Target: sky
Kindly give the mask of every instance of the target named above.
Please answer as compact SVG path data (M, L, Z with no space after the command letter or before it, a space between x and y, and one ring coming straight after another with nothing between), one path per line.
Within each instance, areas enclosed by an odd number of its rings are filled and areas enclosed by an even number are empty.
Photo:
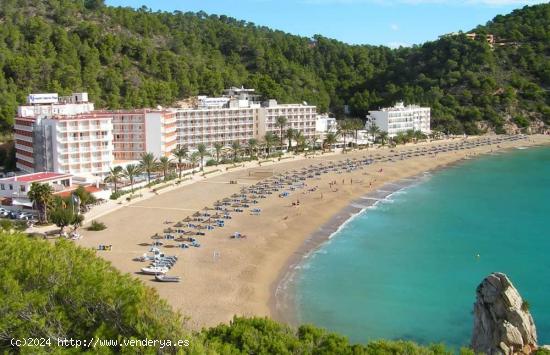
M439 35L462 30L466 32L480 24L484 24L498 14L506 14L522 6L548 2L537 0L106 0L107 5L120 6L129 6L138 8L144 5L155 11L204 11L209 14L225 15L294 34L310 37L318 34L352 44L384 45L392 47L407 46L437 39Z

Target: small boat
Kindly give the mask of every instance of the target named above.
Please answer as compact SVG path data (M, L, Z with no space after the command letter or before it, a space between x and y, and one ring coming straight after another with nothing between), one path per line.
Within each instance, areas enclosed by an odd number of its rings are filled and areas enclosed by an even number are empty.
M155 275L155 280L161 282L180 282L181 280L180 276L170 276L162 274L160 275L156 274L158 275Z
M145 267L141 269L141 271L142 273L151 275L164 274L169 271L169 268L162 266L153 266L149 267Z

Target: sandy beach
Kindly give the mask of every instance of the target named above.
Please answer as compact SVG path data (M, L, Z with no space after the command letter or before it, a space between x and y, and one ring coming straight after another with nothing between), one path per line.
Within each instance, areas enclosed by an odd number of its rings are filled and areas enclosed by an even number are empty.
M351 202L385 184L411 177L478 155L515 147L550 143L550 136L529 136L522 140L464 150L413 157L408 159L373 164L349 173L330 173L306 180L307 188L290 192L288 197L280 198L276 193L257 204L262 211L260 215L251 215L248 210L234 215L225 225L198 237L201 248L182 249L168 246L178 244L169 240L163 250L166 254L177 255L179 260L169 274L182 276L181 283L161 283L153 281L154 277L136 273L148 263L132 261L148 251L152 236L171 226L164 221L177 222L199 210L271 175L324 162L345 160L378 154L382 156L401 151L461 141L458 139L387 148L354 151L344 154L319 155L308 159L290 160L273 165L231 172L194 183L123 207L100 218L109 228L100 232L81 230L83 238L75 243L83 246L95 248L100 244L112 245L112 251L97 251L98 255L108 260L121 271L131 273L153 288L175 308L188 318L188 325L195 329L228 321L236 314L280 317L274 296L280 281L291 266L297 262L303 254L316 247L333 232L326 225L332 220L335 226L346 218L354 210L345 210ZM230 239L235 231L247 235L246 239ZM315 188L315 192L308 192L308 188ZM298 199L300 206L292 206ZM234 179L238 184L229 184ZM329 182L337 183L329 187Z

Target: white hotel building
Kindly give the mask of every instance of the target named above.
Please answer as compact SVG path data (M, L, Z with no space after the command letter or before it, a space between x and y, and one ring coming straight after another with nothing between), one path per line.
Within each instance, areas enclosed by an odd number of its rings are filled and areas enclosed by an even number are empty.
M253 89L231 88L225 91L225 96L220 98L209 98L205 96L199 96L197 107L192 109L178 109L174 110L176 116L177 134L177 143L187 147L191 150L196 149L197 145L203 143L210 149L216 141L228 147L232 142L237 141L244 145L252 138L261 140L267 132L272 132L277 135L281 133L276 123L276 117L283 116L287 118L287 124L285 129L292 128L301 132L307 139L315 134L316 107L305 103L299 104L278 104L274 99L260 104L256 99Z
M215 98L200 96L194 108L185 108L97 111L84 92L61 98L56 94L39 94L29 95L27 105L20 106L15 121L15 139L17 166L20 170L31 173L45 171L104 177L113 165L139 160L141 155L147 151L158 157L171 155L172 150L178 145L187 146L192 152L201 142L211 149L216 141L226 146L237 140L244 145L252 138L260 140L267 132L280 133L275 119L280 116L286 117L288 122L285 129L293 128L301 132L307 138L315 136L317 112L315 106L304 104L278 104L274 99L261 103L257 101L252 89L230 88L223 97Z
M405 132L409 130L421 131L423 133L428 134L431 132L430 127L430 107L422 107L415 105L404 106L403 102L398 102L394 107L384 108L377 111L369 111L369 115L367 117L366 130L371 123L375 123L381 130L387 132L390 138L401 132Z

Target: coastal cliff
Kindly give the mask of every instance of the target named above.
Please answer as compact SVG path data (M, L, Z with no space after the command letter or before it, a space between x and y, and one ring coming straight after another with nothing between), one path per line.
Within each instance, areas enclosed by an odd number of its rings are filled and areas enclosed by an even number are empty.
M474 323L471 346L475 352L482 352L489 355L496 354L531 354L537 349L537 339L536 328L532 317L528 309L528 305L522 298L507 276L501 273L492 273L483 280L476 290L476 301L474 305Z

